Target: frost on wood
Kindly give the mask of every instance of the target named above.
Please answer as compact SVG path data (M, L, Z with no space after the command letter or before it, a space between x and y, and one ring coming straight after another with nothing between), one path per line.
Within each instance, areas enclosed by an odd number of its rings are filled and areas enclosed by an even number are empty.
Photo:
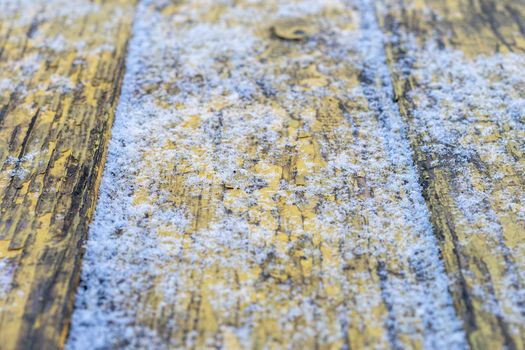
M4 258L0 258L0 300L5 299L7 295L11 288L12 279L13 271L14 270L12 265L10 259ZM0 311L2 311L1 307Z
M457 2L435 2L433 7L420 8L413 0L401 5L392 0L378 5L378 17L383 19L387 39L397 96L404 107L409 137L417 156L420 172L427 186L426 195L432 209L436 232L440 238L448 274L451 278L451 290L472 346L521 348L524 344L525 316L525 246L524 242L525 214L525 157L525 64L523 32L516 29L523 21L525 6L515 2L495 2L478 7L474 2L464 2L461 10L452 10ZM428 38L421 41L420 34L424 32ZM417 24L408 18L408 12L411 18L418 18ZM505 18L506 13L511 13L512 21Z
M68 328L82 253L80 247L86 236L94 208L96 193L123 72L125 49L131 26L131 15L134 9L134 1L46 0L0 0L0 272L0 344L1 349L36 348L62 348Z
M525 194L519 190L519 182L525 174L524 162L519 160L525 149L525 128L523 122L525 115L525 78L522 73L525 69L524 56L516 54L481 56L469 61L456 52L440 51L430 47L418 54L418 60L425 62L425 67L415 67L413 72L418 78L419 88L410 94L419 107L414 112L417 128L426 131L426 152L437 155L433 167L447 166L453 169L455 175L451 180L452 186L458 194L453 201L460 213L457 225L465 231L469 238L464 244L468 246L477 241L485 242L488 254L503 266L506 261L512 261L511 267L503 267L506 271L501 280L504 285L498 286L495 295L490 282L475 286L476 296L482 300L487 311L496 314L515 327L515 333L525 324L525 295L522 282L525 278L525 246L519 236L525 226L524 204ZM492 169L490 177L483 176L485 169ZM511 175L509 170L517 172Z
M90 232L68 347L72 349L153 346L159 348L227 348L331 346L338 348L371 344L400 347L465 348L464 336L447 290L448 285L420 189L401 118L395 105L383 50L383 40L368 2L308 2L201 1L173 5L160 1L141 1L129 49L126 73L96 213ZM273 24L294 23L300 27L293 37L273 35Z

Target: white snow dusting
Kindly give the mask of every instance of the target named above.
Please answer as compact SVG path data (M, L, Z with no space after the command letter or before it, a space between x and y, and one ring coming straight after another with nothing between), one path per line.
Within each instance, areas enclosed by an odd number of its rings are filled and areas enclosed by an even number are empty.
M165 14L163 2L140 1L130 44L127 67L94 221L91 225L68 349L141 348L189 348L202 336L196 328L183 336L170 337L183 327L188 299L206 289L210 309L222 323L236 318L240 321L205 334L205 347L219 346L223 334L233 334L243 348L253 348L254 331L263 318L273 317L293 348L315 337L321 344L344 342L342 328L357 324L383 326L389 331L381 342L402 349L406 338L432 349L466 348L465 336L453 307L447 280L419 185L404 124L393 97L392 85L383 47L386 39L378 28L370 1L290 2L244 2L242 6L225 1L218 2L226 7L211 21L217 2L201 0L190 5L183 1L174 14ZM445 156L453 152L455 162L470 162L475 156L494 167L510 161L505 141L479 142L473 137L490 137L492 131L507 124L509 133L523 133L523 55L512 54L468 59L456 51L428 46L410 53L425 65L410 67L412 75L419 77L419 87L411 95L418 103L413 117L417 127L427 131L429 152ZM493 198L490 178L482 181L485 189L473 188L467 168L456 163L458 196L455 202L472 234L498 240L502 229L486 198ZM318 31L304 41L272 46L262 24L289 17L317 17ZM502 296L503 304L487 299L487 309L512 323L523 323L523 293L514 289L525 268L519 264L508 276L508 295ZM284 160L295 157L307 168L304 183L290 177L274 177ZM295 253L314 263L308 282L291 281L289 269L299 264ZM523 194L499 189L508 201L508 212L523 218L516 203L524 203ZM382 290L366 271L347 272L363 259L377 269ZM298 210L303 223L293 223L293 217L279 211L285 202L287 210ZM344 118L321 114L331 100ZM522 245L492 253L522 256ZM383 319L373 319L373 312L384 303L389 310ZM294 238L278 245L275 238L280 232ZM338 253L337 257L328 260L321 246ZM194 202L206 197L208 206L197 210ZM197 216L206 214L211 220L201 228ZM314 156L305 151L312 144L320 150ZM321 295L330 307L320 307L316 302ZM163 327L141 322L157 318ZM317 76L302 76L314 65ZM360 83L349 87L347 82L358 75ZM479 286L480 297L487 297L486 286ZM298 120L298 134L292 137L294 120ZM333 10L330 22L322 17Z

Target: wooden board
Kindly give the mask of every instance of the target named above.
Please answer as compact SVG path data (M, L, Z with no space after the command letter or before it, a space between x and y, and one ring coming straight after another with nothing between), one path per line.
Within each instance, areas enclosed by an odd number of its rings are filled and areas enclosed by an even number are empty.
M393 99L380 32L370 4L309 1L236 1L234 5L200 0L159 6L145 1L139 6L123 89L101 189L100 200L89 239L69 344L72 349L119 347L263 349L465 348L461 325L454 312L447 282L403 131L400 116Z
M79 349L127 347L260 349L303 348L330 349L379 348L523 349L525 345L525 126L525 3L511 0L331 0L141 1L128 54L126 50L135 11L135 1L22 1L0 0L0 344L2 349L61 349L66 339L81 267L82 275L68 348ZM127 68L104 177L101 173L127 57ZM82 251L101 182L101 194L82 266Z
M133 1L18 1L0 0L0 25L0 313L0 348L5 349L57 349L63 346L67 333L74 295L79 276L81 249L93 211L115 108L119 93L127 42L130 34L134 6Z
M398 102L407 128L425 197L431 212L432 222L442 250L447 272L451 280L455 307L463 322L470 346L476 349L523 349L525 345L525 315L523 291L525 287L525 259L524 180L525 150L524 106L516 103L525 97L525 5L522 1L463 0L440 1L428 0L405 1L385 0L376 3L378 17L387 36L386 47Z

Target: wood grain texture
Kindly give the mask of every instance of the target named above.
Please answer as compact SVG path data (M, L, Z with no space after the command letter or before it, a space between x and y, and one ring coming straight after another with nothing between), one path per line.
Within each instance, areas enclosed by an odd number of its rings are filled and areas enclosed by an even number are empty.
M133 1L19 1L1 0L0 27L0 186L0 349L56 349L62 347L67 333L75 289L78 282L82 247L93 211L107 144L124 68L123 63L133 15Z
M104 178L100 176L121 83L134 10L134 1L40 1L0 0L0 309L0 349L62 348L66 337L81 264L82 250L101 180L101 195L88 246L69 347L75 349L126 347L134 348L323 349L388 348L525 349L525 20L525 3L507 0L328 0L252 1L244 0L142 1L139 6L124 87Z
M387 36L386 49L394 83L396 97L406 124L421 182L449 276L456 309L463 321L472 349L523 349L525 345L525 240L524 199L525 187L524 164L525 134L523 104L525 78L525 4L520 1L467 0L441 1L425 0L407 1L385 0L376 3L377 15Z
M129 51L127 69L96 214L90 233L69 345L73 349L153 346L158 349L268 349L465 348L461 325L455 315L427 213L393 97L381 37L370 6L358 1L349 4L341 1L201 1L141 2Z

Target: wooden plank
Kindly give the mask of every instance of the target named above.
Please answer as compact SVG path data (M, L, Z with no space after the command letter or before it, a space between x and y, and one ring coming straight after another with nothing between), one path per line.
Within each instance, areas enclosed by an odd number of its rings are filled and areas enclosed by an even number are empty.
M205 349L210 348L245 349L466 348L461 325L456 316L426 210L390 86L381 35L373 16L373 7L359 0L351 4L340 1L244 1L220 2L200 0L165 3L141 2L129 51L128 64L94 222L90 233L69 344L71 349L129 347Z
M447 271L453 283L451 288L456 309L463 321L471 348L479 349L523 349L525 345L525 211L524 102L525 94L525 5L522 1L464 0L425 0L407 1L385 0L376 3L377 15L386 34L386 49L394 82L395 92L408 132L425 197L431 211L432 222L439 240Z
M5 349L58 349L64 345L72 310L74 293L78 282L82 246L92 214L119 91L127 42L130 34L134 6L132 1L92 1L82 0L20 1L0 0L0 128L0 264L0 348Z

